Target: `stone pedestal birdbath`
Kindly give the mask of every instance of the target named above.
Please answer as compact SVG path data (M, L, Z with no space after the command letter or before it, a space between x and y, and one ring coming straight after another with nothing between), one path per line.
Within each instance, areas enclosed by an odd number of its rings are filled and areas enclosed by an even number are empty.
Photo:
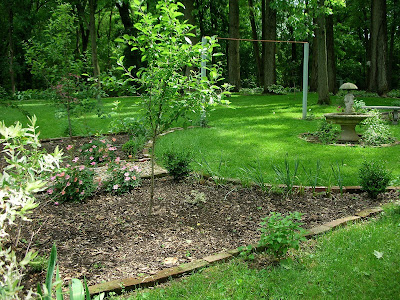
M353 83L345 83L340 86L340 89L349 91L344 98L345 106L345 111L342 113L329 113L324 115L327 121L341 126L341 131L338 138L338 141L345 142L358 142L360 138L355 129L356 125L372 115L367 114L355 113L353 108L354 100L354 95L350 92L359 88Z

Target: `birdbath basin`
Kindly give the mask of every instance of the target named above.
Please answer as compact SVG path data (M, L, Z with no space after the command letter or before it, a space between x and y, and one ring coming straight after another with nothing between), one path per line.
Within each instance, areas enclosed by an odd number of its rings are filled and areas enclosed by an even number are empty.
M355 129L356 125L372 115L367 114L344 113L329 113L324 115L327 121L341 126L341 131L339 135L338 140L344 142L358 142L360 138Z

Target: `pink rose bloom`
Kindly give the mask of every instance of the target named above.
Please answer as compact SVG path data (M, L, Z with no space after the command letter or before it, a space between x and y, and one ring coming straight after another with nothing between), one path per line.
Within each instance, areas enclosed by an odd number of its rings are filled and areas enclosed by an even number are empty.
M90 164L94 166L95 164L96 166L96 162L91 162Z
M54 205L57 206L59 205L59 202L54 202Z
M82 185L83 183L82 179L81 181L80 179L79 184Z
M121 170L125 170L126 168L125 164L124 166L121 167Z
M63 173L62 171L59 175L59 177L63 177L65 174L64 170Z
M67 181L70 177L71 176L67 174L65 177L65 178Z
M113 136L112 141L115 142L116 140L115 136L114 138Z
M51 195L52 193L53 195L53 189L49 189L48 188L47 193Z
M129 176L129 172L127 172L125 173L124 174L125 177Z
M89 159L92 160L95 158L92 156L90 156Z
M72 161L76 163L79 159L79 157L75 157Z
M84 170L85 168L84 164L83 166L82 164L79 168L80 171Z
M76 176L73 181L76 182L78 179Z
M66 185L67 187L71 185L70 181L69 183L68 181Z
M84 191L83 191L79 194L84 195Z
M71 150L73 146L72 145L68 145L66 148L66 150L69 150L67 151Z
M133 176L132 179L135 180L136 180L136 176Z
M103 143L106 143L106 141L104 140L99 140Z
M69 164L66 165L67 169L68 168L72 166Z
M94 150L91 148L89 148L89 152L92 152Z
M98 147L95 145L92 146L93 150L94 149Z
M52 181L54 181L56 178L56 176L53 176L49 179Z
M125 177L125 181L129 181L130 179L130 177Z
M63 195L65 195L66 191L65 193L65 190L62 190L61 193Z
M116 157L115 162L120 162L120 157Z
M117 185L116 183L113 187L114 190L117 190L119 187L118 183Z

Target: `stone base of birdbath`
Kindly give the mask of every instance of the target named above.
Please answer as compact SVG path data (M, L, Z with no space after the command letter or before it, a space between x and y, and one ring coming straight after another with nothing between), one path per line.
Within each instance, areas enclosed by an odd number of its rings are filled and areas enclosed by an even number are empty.
M341 126L341 131L338 138L338 141L345 142L358 142L360 138L355 129L356 125L357 125L361 122L367 118L373 116L366 114L359 114L337 113L329 113L325 115L327 121Z

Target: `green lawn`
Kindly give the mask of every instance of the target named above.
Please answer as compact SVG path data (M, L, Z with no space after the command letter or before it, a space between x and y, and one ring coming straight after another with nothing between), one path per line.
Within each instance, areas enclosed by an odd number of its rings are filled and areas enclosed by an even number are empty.
M283 262L280 266L257 269L250 268L248 263L239 260L205 269L178 282L172 282L164 288L156 288L152 290L144 290L130 296L125 295L124 299L277 299L398 299L400 294L400 258L398 254L400 250L400 210L398 209L377 220L371 220L367 223L358 223L327 234L317 239L316 243L308 243L290 259Z
M266 183L283 183L277 177L272 167L273 165L283 169L285 158L289 163L289 167L293 172L295 161L299 162L300 166L295 180L297 184L311 185L317 176L317 184L330 186L342 184L347 185L358 185L358 170L364 159L382 159L393 173L395 181L391 184L400 185L400 145L391 147L377 148L348 147L314 144L308 143L297 136L302 133L315 131L324 113L335 112L343 97L334 97L332 106L316 106L317 94L309 93L308 115L315 115L315 120L302 120L302 93L281 96L268 96L264 95L244 96L233 95L230 99L232 103L227 107L217 107L209 116L209 128L198 128L175 132L159 139L156 150L158 158L169 148L184 149L193 152L194 160L193 167L198 171L226 177L246 179L249 174L242 169L258 168ZM103 99L105 115L100 119L94 112L74 120L75 134L86 134L105 133L109 131L109 123L115 116L107 116L111 111L113 101L118 100L125 104L120 116L139 116L139 110L136 104L139 98L131 97ZM30 100L21 102L21 107L33 114L37 115L42 138L66 136L67 118L55 119L55 107L47 101ZM2 108L1 118L9 125L16 120L27 121L23 114L16 109ZM389 106L394 99L370 98L358 97L369 105L385 104ZM391 125L394 136L400 140L400 125ZM321 169L316 171L318 161Z
M298 137L301 133L317 131L319 120L306 121L301 119L302 115L302 94L292 95L283 96L232 96L230 107L220 107L210 114L210 128L202 128L176 132L161 139L157 145L157 152L159 157L162 152L169 148L190 149L193 153L196 161L202 165L194 164L195 169L204 171L204 165L209 165L215 175L236 178L245 178L242 169L259 165L266 182L275 183L277 179L272 167L274 165L282 168L286 157L292 170L297 159L300 163L297 184L311 185L313 178L318 175L318 185L338 185L339 167L342 180L344 185L358 185L357 172L363 160L380 159L385 161L388 168L392 169L395 179L400 175L400 166L399 162L400 146L381 148L375 148L349 147L313 144L306 142ZM310 94L308 107L315 117L320 118L325 113L336 111L336 105L328 106L322 106L316 105L316 94ZM368 104L379 103L390 103L391 99L367 98L364 100ZM390 125L396 139L400 139L400 125ZM317 174L316 169L318 160L322 170ZM340 99L334 98L334 103L339 103Z

